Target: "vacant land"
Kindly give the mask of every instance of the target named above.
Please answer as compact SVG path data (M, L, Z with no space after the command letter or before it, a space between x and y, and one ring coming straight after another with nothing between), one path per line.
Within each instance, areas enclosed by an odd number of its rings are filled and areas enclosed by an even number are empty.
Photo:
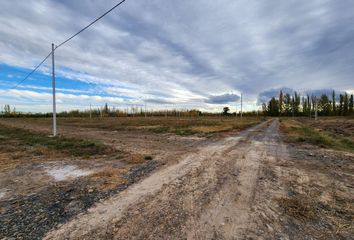
M51 127L51 119L1 119L0 124L0 211L1 215L0 226L0 238L7 237L34 239L42 237L44 233L59 223L65 222L100 200L105 199L123 190L149 173L160 166L173 164L179 161L180 157L195 150L198 146L212 142L228 134L235 134L241 130L258 123L261 119L208 118L204 119L190 118L175 119L157 118L138 118L71 119L58 119L59 137L50 137Z
M288 119L284 119L282 126L283 131L286 132L287 138L285 139L289 142L302 142L312 144L323 148L340 150L352 152L354 153L354 118L329 118L327 117L317 121L311 120L307 118L300 119L296 121Z
M157 133L172 133L178 135L192 135L207 136L214 133L236 130L242 130L259 122L260 118L253 117L253 118L218 117L195 117L191 118L161 117L150 117L146 118L142 117L123 117L115 118L110 118L58 118L59 132L63 134L66 133L65 129L79 129L83 128L88 129L97 129L115 131L143 131ZM52 122L51 119L46 119L42 118L36 119L7 119L0 121L0 123L8 125L19 126L33 130L50 131ZM61 128L64 131L60 131Z
M284 223L289 229L295 239L305 239L310 237L314 239L351 239L354 234L354 184L354 137L353 133L354 125L354 118L332 118L322 118L317 121L306 119L293 120L289 119L284 119L281 123L281 128L284 133L284 140L289 143L288 150L291 155L293 160L284 169L289 176L288 182L288 196L278 199L280 207L283 208Z
M100 119L59 119L59 130L61 137L49 138L51 119L0 119L0 214L0 237L31 239L145 239L349 239L353 236L354 206L353 178L354 172L353 134L354 120L347 118L326 118L317 122L307 119L270 119L263 122L256 118L241 119L227 118L106 118Z

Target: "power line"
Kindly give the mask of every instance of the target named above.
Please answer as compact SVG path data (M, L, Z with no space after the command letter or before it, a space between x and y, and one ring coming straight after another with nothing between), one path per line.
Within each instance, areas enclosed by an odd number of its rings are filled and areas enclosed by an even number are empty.
M78 35L87 29L105 16L119 6L125 2L127 0L122 0L116 4L111 8L99 17L97 18L92 22L73 35L59 44L54 48L56 49L60 47L65 44ZM19 82L14 86L9 89L14 89L16 88L26 80L43 64L48 58L52 53L52 51L33 69L28 75L27 73L26 77Z
M52 53L51 51L35 68L29 73L26 76L26 77L19 82L14 86L9 89L14 89L16 88L26 80L41 66L48 58Z
M101 19L106 15L125 2L127 0L123 0L121 1L115 5L110 9L103 14L92 22L82 29L64 41L58 45L57 45L55 49L59 48L60 47L71 40L72 39L87 29Z

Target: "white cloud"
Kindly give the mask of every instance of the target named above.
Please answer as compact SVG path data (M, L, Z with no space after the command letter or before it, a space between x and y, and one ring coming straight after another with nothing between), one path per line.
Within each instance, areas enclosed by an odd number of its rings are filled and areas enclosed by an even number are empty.
M354 19L353 2L348 0L338 1L245 1L221 0L217 2L208 0L182 1L150 0L152 1L128 1L101 21L56 51L57 74L70 79L98 85L99 91L105 94L116 96L112 98L103 96L89 97L90 101L119 103L123 96L128 96L133 102L141 102L145 99L156 103L161 102L211 109L215 107L204 103L211 95L221 95L228 92L245 93L252 105L256 102L258 93L271 89L285 86L298 90L331 88L340 89L353 89L354 59L353 44L354 28L352 23ZM36 65L50 50L51 42L59 43L94 19L115 3L115 1L27 1L25 5L19 0L0 2L0 63L16 66L30 68ZM62 105L67 101L84 101L92 92L85 92L60 89ZM47 100L45 93L38 95L22 91L22 94L32 94L33 99ZM50 71L48 63L39 70L49 75ZM38 86L30 88L34 90L49 90ZM26 97L17 92L17 96L30 101L30 97Z

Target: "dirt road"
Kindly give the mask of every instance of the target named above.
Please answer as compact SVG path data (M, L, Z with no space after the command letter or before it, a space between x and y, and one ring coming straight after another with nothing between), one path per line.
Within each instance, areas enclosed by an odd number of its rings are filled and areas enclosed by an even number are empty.
M86 213L79 215L71 221L52 230L46 235L46 239L155 239L242 239L253 236L265 238L277 235L277 226L269 226L266 222L274 222L278 215L278 211L266 203L271 200L264 197L272 191L272 195L282 195L282 189L278 187L272 187L266 186L268 181L272 180L274 173L264 170L263 163L286 157L285 147L281 143L278 136L278 120L272 120L247 130L234 137L230 137L197 149L194 153L185 157L176 164L164 168L129 188L125 191L103 202L97 204Z

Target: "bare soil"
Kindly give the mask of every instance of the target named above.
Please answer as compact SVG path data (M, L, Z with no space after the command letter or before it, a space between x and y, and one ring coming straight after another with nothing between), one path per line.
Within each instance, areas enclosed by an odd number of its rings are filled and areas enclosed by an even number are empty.
M116 239L352 239L354 216L354 155L348 152L325 149L303 143L283 143L286 133L279 132L279 120L273 119L241 132L235 131L222 132L211 137L198 135L190 136L179 136L172 134L157 134L144 130L118 130L95 128L62 126L62 131L70 135L97 139L125 153L117 159L112 156L102 156L98 159L67 158L63 161L58 161L58 156L53 156L54 161L34 163L1 172L0 179L1 237L25 239ZM60 166L74 166L73 173L91 173L85 176L67 176ZM53 169L66 176L65 180L57 181L48 174L48 169ZM14 179L24 183L26 178L33 178L27 186L22 189L15 182L5 182L18 174ZM45 127L27 122L26 126L39 131L47 131ZM141 160L146 155L152 156L154 160ZM16 122L5 122L12 127ZM48 183L49 187L36 182Z
M307 118L302 119L302 121L312 127L333 133L341 136L354 138L354 118L352 117L318 117L320 118L316 121L311 120Z

